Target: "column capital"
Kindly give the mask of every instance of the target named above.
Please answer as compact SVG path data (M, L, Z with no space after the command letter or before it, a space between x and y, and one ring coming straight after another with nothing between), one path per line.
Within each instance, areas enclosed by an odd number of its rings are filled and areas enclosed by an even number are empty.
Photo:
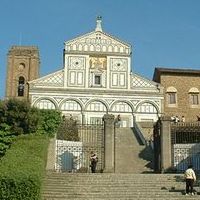
M160 119L162 121L171 121L171 117L169 116L161 116Z
M114 123L114 120L115 116L111 114L105 114L103 117L103 121L106 123L110 124Z

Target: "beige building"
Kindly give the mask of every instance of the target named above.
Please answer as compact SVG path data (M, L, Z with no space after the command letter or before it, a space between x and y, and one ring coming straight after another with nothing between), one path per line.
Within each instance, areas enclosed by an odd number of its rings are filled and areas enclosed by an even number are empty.
M188 121L196 121L198 114L200 117L200 103L199 99L200 95L200 70L184 69L161 68L155 68L153 79L153 81L154 81L160 84L164 87L164 111L165 115L174 116L178 116L181 121L182 115L183 117L184 115L186 123Z

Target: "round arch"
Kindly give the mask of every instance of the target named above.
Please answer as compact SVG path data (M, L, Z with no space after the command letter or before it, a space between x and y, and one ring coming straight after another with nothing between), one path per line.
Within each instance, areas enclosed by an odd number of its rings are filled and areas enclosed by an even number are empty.
M66 99L62 100L59 106L59 108L62 112L62 110L75 111L81 111L83 110L83 106L81 102L79 100L71 98Z
M58 106L55 100L51 98L41 97L43 98L40 98L36 100L33 102L33 106L38 108L41 109L56 109L57 111L58 107Z
M103 100L99 99L92 99L90 100L89 100L85 106L85 111L93 111L106 112L107 114L108 110L108 105Z
M118 101L114 101L111 106L110 109L111 112L124 112L133 113L134 109L132 105L129 101L125 101L117 100Z
M139 113L158 113L156 114L160 113L160 111L158 105L155 104L155 102L149 101L142 101L138 103L135 109L135 112L138 112L139 111ZM140 109L140 111L138 110Z

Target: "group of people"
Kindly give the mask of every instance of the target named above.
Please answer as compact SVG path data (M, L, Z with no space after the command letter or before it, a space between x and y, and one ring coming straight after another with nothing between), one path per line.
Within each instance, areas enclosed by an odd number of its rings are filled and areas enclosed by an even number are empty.
M185 116L182 116L180 120L178 116L172 116L171 119L174 123L183 122L185 122Z

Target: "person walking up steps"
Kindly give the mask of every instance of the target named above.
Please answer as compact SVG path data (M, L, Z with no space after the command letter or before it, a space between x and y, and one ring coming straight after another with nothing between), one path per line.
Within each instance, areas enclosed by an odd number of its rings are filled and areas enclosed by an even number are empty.
M184 195L189 195L189 193L192 195L194 195L193 190L193 185L196 180L196 176L194 170L192 168L194 167L191 165L189 165L187 170L186 170L184 174L186 183L186 194Z

